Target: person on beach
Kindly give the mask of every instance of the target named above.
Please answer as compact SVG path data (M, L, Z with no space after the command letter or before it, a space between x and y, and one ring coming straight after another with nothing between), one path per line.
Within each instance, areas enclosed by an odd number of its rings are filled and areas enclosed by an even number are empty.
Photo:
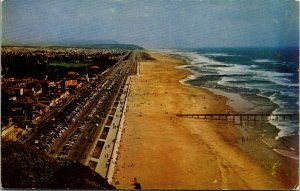
M134 176L133 184L132 184L134 187L134 189L141 189L141 184L137 182L136 176L135 178Z

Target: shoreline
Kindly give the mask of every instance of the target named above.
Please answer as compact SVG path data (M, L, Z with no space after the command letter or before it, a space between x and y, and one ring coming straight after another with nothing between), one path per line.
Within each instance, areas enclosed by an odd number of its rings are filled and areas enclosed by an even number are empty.
M256 107L252 107L251 112L257 113L263 111L263 112L272 114L277 112L282 106L278 102L274 101L274 98L263 94L257 90L259 92L248 92L248 90L240 92L239 87L229 86L224 86L218 82L215 85L215 82L211 84L196 84L199 82L192 82L199 77L199 73L195 72L193 68L195 61L185 54L183 55L177 52L170 51L166 52L163 51L164 54L172 56L181 60L184 60L185 64L178 67L185 69L191 73L184 79L180 80L183 84L202 88L206 88L215 93L226 97L230 100L235 100L236 97L240 97L239 101L233 101L232 103L228 103L238 112L249 112L250 107L247 109L244 107L248 105L253 105ZM291 134L285 129L289 126L270 120L269 119L269 123L279 130L278 134L274 137L277 139L281 137L292 136L298 136L298 134ZM246 104L241 108L235 107L233 106L241 103L240 100L245 100L242 102L248 102L251 104ZM292 126L298 126L298 124L293 123ZM204 57L206 60L210 58ZM217 93L221 91L223 93ZM232 96L228 94L234 95Z
M226 104L228 105L233 112L238 113L246 113L250 111L257 112L263 110L263 113L268 113L272 114L281 106L276 103L272 101L269 97L259 94L251 95L256 96L261 99L267 99L269 103L273 104L273 107L265 108L258 106L259 109L255 109L256 105L251 102L251 98L244 98L248 96L246 96L237 92L228 92L222 89L212 88L190 84L186 82L192 79L196 79L195 75L197 75L192 69L186 68L190 65L185 57L177 54L169 53L162 53L162 54L170 56L183 62L183 63L175 68L182 69L188 72L187 76L179 81L182 85L203 89L210 91L213 95L219 95L224 97L228 100ZM273 149L273 151L280 155L299 161L299 153L294 152L299 150L299 140L299 135L289 135L279 136L281 129L276 126L272 120L268 120L268 125L275 127L270 135L269 133L269 137L272 135L273 139L280 141L277 143L272 142L271 144L266 141L262 140L265 145ZM287 143L282 141L281 140L286 138L292 138L293 140ZM274 148L272 147L280 147L280 149ZM290 148L294 148L298 148L295 150ZM282 151L283 147L286 149ZM292 154L286 154L290 152Z
M248 125L249 126L245 125L248 130L250 126L250 133L247 129L239 132L248 139L249 134L252 134L252 136L261 136L260 139L261 143L259 143L254 147L266 146L273 151L268 153L277 158L276 154L280 155L280 161L288 159L293 164L292 166L297 168L299 164L299 135L290 135L278 137L280 130L277 126L273 124L271 120L267 120L267 124L258 125L263 132L259 133L251 132L252 126ZM176 68L181 69L188 71L187 76L179 81L182 85L198 88L201 89L205 89L209 91L215 95L219 95L225 97L227 101L226 105L230 106L231 112L246 113L250 110L251 111L256 111L254 104L248 100L242 95L236 92L234 93L230 93L220 89L215 89L202 86L193 85L186 82L192 78L191 76L197 74L191 69L186 68L189 64L187 60L183 56L165 53L168 55L175 58L183 61L183 65L176 66ZM263 99L267 99L271 104L276 105L272 110L268 109L266 111L272 114L280 106L269 98L259 94L254 95ZM254 152L242 144L237 145L243 150L247 152ZM264 127L271 129L270 133L266 134ZM269 165L269 169L271 170L277 165ZM234 105L238 104L243 106L238 108ZM256 159L259 158L254 155L251 156ZM293 176L299 176L296 172ZM286 141L285 139L291 139L290 141ZM237 126L235 127L241 131Z
M179 81L188 76L189 72L183 68L176 68L183 65L183 60L155 52L149 53L158 59L154 61L141 62L140 66L142 71L140 76L133 77L132 88L128 101L128 105L124 127L124 133L121 140L120 157L117 162L115 174L113 180L114 185L119 188L133 188L129 185L134 177L142 184L142 188L151 189L159 188L164 189L227 189L255 189L288 188L266 171L257 160L249 158L249 154L239 150L240 138L240 131L232 124L222 121L206 121L174 117L177 112L189 111L224 112L230 108L226 104L228 99L222 96L215 95L205 88L182 85ZM249 173L245 172L245 169L251 169L256 173L249 178ZM165 71L164 75L160 75L161 71L156 66ZM173 160L180 157L181 161ZM165 152L172 156L165 156ZM162 175L157 174L158 170Z

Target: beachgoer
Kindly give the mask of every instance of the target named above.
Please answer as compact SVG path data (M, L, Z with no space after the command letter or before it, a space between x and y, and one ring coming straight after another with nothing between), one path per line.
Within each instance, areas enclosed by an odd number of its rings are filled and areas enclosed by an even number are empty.
M135 181L132 185L134 186L134 189L141 189L141 187L140 183L136 182Z

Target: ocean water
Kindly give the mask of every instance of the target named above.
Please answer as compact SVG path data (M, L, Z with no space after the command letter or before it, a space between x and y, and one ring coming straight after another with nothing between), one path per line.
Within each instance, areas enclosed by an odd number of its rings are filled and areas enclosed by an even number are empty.
M187 61L187 65L181 66L193 72L183 82L191 85L205 87L214 90L219 90L230 93L238 94L244 99L251 102L254 106L252 110L235 109L242 113L280 113L284 114L291 113L299 113L299 48L213 48L209 49L187 49L165 50L166 53L182 57ZM276 138L292 135L297 135L299 128L299 120L289 120L281 121L270 120L270 123L275 126L280 130Z

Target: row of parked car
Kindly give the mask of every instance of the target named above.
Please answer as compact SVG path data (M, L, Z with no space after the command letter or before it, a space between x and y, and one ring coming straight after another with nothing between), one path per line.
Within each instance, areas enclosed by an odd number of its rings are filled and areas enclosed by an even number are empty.
M44 121L47 127L47 130L45 129L44 133L40 134L40 136L34 142L36 148L45 152L48 152L57 140L62 137L63 134L67 131L69 126L73 123L77 122L81 114L87 106L89 102L92 97L89 92L89 91L93 89L95 83L90 83L82 93L77 95L72 99L68 100L62 108L57 108L59 115L56 116L58 117L53 117L49 118ZM50 154L52 154L51 151Z
M37 138L34 142L36 148L45 152L48 152L51 147L53 146L57 139L59 139L64 133L64 132L68 130L68 126L56 125L54 124L53 123L51 132L47 135L41 134L38 139Z
M68 157L69 153L72 148L76 143L84 130L92 125L96 127L98 127L102 119L103 115L103 106L102 104L104 99L108 98L105 94L101 96L99 100L97 102L94 107L90 112L88 116L82 121L78 121L78 116L80 116L83 111L86 112L90 103L94 100L96 96L98 96L101 91L109 81L107 79L105 82L96 86L93 90L89 86L88 88L90 91L90 95L83 99L83 102L74 109L67 117L67 119L71 119L80 124L73 134L72 134L70 138L59 154L57 158L58 161L61 161ZM86 135L85 139L87 140L88 138Z
M64 104L61 108L57 108L57 112L52 119L45 124L49 130L44 131L35 142L35 146L39 149L52 154L52 150L51 149L58 139L62 137L65 133L69 133L68 129L71 127L77 126L77 128L59 154L57 159L62 160L68 157L70 151L73 147L78 141L81 137L84 131L91 132L94 128L98 128L106 112L110 100L114 94L118 89L121 82L124 76L120 74L124 73L123 67L122 69L123 71L116 72L114 78L106 79L105 76L107 74L98 77L94 79L84 87L79 89L77 93L73 99L66 100L66 104ZM85 134L82 140L94 141L89 137ZM88 111L88 117L86 114ZM95 100L97 102L95 105Z
M59 155L57 158L58 161L62 161L66 159L68 157L69 153L72 148L76 143L82 134L82 133L86 128L92 126L93 124L96 129L99 125L102 119L100 116L101 112L101 106L102 100L107 96L102 96L97 102L97 103L90 113L87 118L83 121L82 122L71 136L70 138L59 154ZM86 136L83 138L88 141L88 137Z

